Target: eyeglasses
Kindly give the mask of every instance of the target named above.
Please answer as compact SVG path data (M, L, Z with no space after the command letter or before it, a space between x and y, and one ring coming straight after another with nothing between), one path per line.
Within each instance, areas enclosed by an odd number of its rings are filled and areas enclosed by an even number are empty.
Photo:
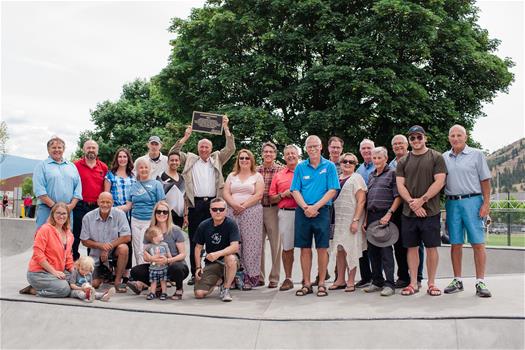
M169 213L169 211L167 210L155 210L155 214L159 214L160 216L160 214L164 215L168 215Z
M243 161L246 160L251 160L251 158L249 157L239 157L239 160Z
M355 161L351 160L342 160L341 163L344 164L348 164L355 165L356 163Z
M416 135L414 136L409 136L409 140L412 141L416 140L417 139L419 141L423 140L423 135Z
M225 208L211 208L209 209L213 212L223 212L227 209Z

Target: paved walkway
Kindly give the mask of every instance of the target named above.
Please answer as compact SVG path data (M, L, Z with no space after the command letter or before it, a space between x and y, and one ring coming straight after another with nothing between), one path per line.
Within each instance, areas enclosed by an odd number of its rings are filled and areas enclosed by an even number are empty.
M0 300L1 314L1 348L231 348L313 348L317 349L336 348L524 348L525 302L524 252L515 250L490 251L489 256L489 270L493 270L486 280L493 294L492 298L482 299L475 296L473 277L465 278L465 292L433 298L423 291L413 296L405 297L398 294L391 297L382 297L377 293L370 295L360 291L346 294L343 290L333 291L324 299L314 296L296 297L293 291L281 292L263 287L248 292L232 291L234 302L224 303L219 300L217 291L207 299L195 300L188 285L183 301L145 301L145 295L137 296L130 292L116 295L109 303L97 302L88 304L76 299L51 299L17 294L18 290L26 285L25 274L31 252L1 254L1 272ZM437 285L443 289L450 280L450 266L447 248L441 248L441 260ZM470 277L472 273L470 252L465 250L465 274ZM299 283L300 273L297 262L293 278Z

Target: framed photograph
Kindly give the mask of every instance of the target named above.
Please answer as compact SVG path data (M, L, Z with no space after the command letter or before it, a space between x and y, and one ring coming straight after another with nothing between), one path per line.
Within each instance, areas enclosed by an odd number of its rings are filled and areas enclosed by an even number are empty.
M192 118L192 130L198 132L220 135L223 133L222 123L224 115L217 114L213 113L203 112L194 111Z

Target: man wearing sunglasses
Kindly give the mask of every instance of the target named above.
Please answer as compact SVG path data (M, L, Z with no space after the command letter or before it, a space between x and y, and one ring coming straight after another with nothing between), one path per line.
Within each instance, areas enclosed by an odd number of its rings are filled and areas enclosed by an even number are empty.
M197 299L202 299L212 293L216 285L222 280L223 283L220 294L220 298L225 302L233 301L230 292L230 288L238 268L238 258L237 254L239 250L240 236L238 228L234 220L226 216L227 204L222 198L218 197L210 200L210 210L211 218L204 220L198 227L194 237L195 249L194 257L196 264L194 294ZM201 264L201 252L204 247L207 251L204 270Z
M402 238L403 244L407 249L407 255L410 277L410 284L402 290L402 295L412 295L418 292L417 276L419 261L419 255L418 250L422 241L426 249L427 257L428 288L427 294L433 296L441 296L441 290L435 286L435 279L438 262L438 254L437 247L441 245L440 228L440 201L439 194L445 183L447 170L442 154L426 147L427 140L424 128L418 125L413 125L408 132L408 138L412 150L404 158L400 159L396 169L396 177L398 192L404 200L402 219Z
M183 168L182 175L185 182L185 204L188 209L187 214L184 218L188 223L188 233L190 241L190 258L191 272L192 276L188 282L188 285L193 285L195 281L195 271L196 269L194 257L195 246L193 239L198 226L203 221L210 218L210 200L221 195L224 184L224 180L222 172L222 167L231 157L234 153L236 148L233 135L229 129L229 118L224 114L223 121L223 126L226 142L225 146L219 151L213 151L213 145L211 141L207 139L201 139L198 143L198 155L191 152L186 153L181 151L183 146L192 134L192 128L190 125L186 130L184 136L172 147L169 153L176 152L180 152L180 163Z

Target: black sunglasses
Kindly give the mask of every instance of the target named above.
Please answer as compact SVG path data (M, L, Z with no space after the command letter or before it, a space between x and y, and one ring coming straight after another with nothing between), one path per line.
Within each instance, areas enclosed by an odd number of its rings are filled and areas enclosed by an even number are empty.
M341 163L344 164L350 164L355 165L356 163L355 161L351 160L342 160Z
M239 157L239 160L244 160L242 161L246 160L250 160L252 158L248 157Z
M409 136L409 140L412 141L416 140L416 139L420 141L423 140L423 135L416 135L414 136Z
M211 208L209 209L213 212L223 212L227 209L225 208Z
M169 211L167 210L155 210L155 214L159 214L168 215L169 213Z

